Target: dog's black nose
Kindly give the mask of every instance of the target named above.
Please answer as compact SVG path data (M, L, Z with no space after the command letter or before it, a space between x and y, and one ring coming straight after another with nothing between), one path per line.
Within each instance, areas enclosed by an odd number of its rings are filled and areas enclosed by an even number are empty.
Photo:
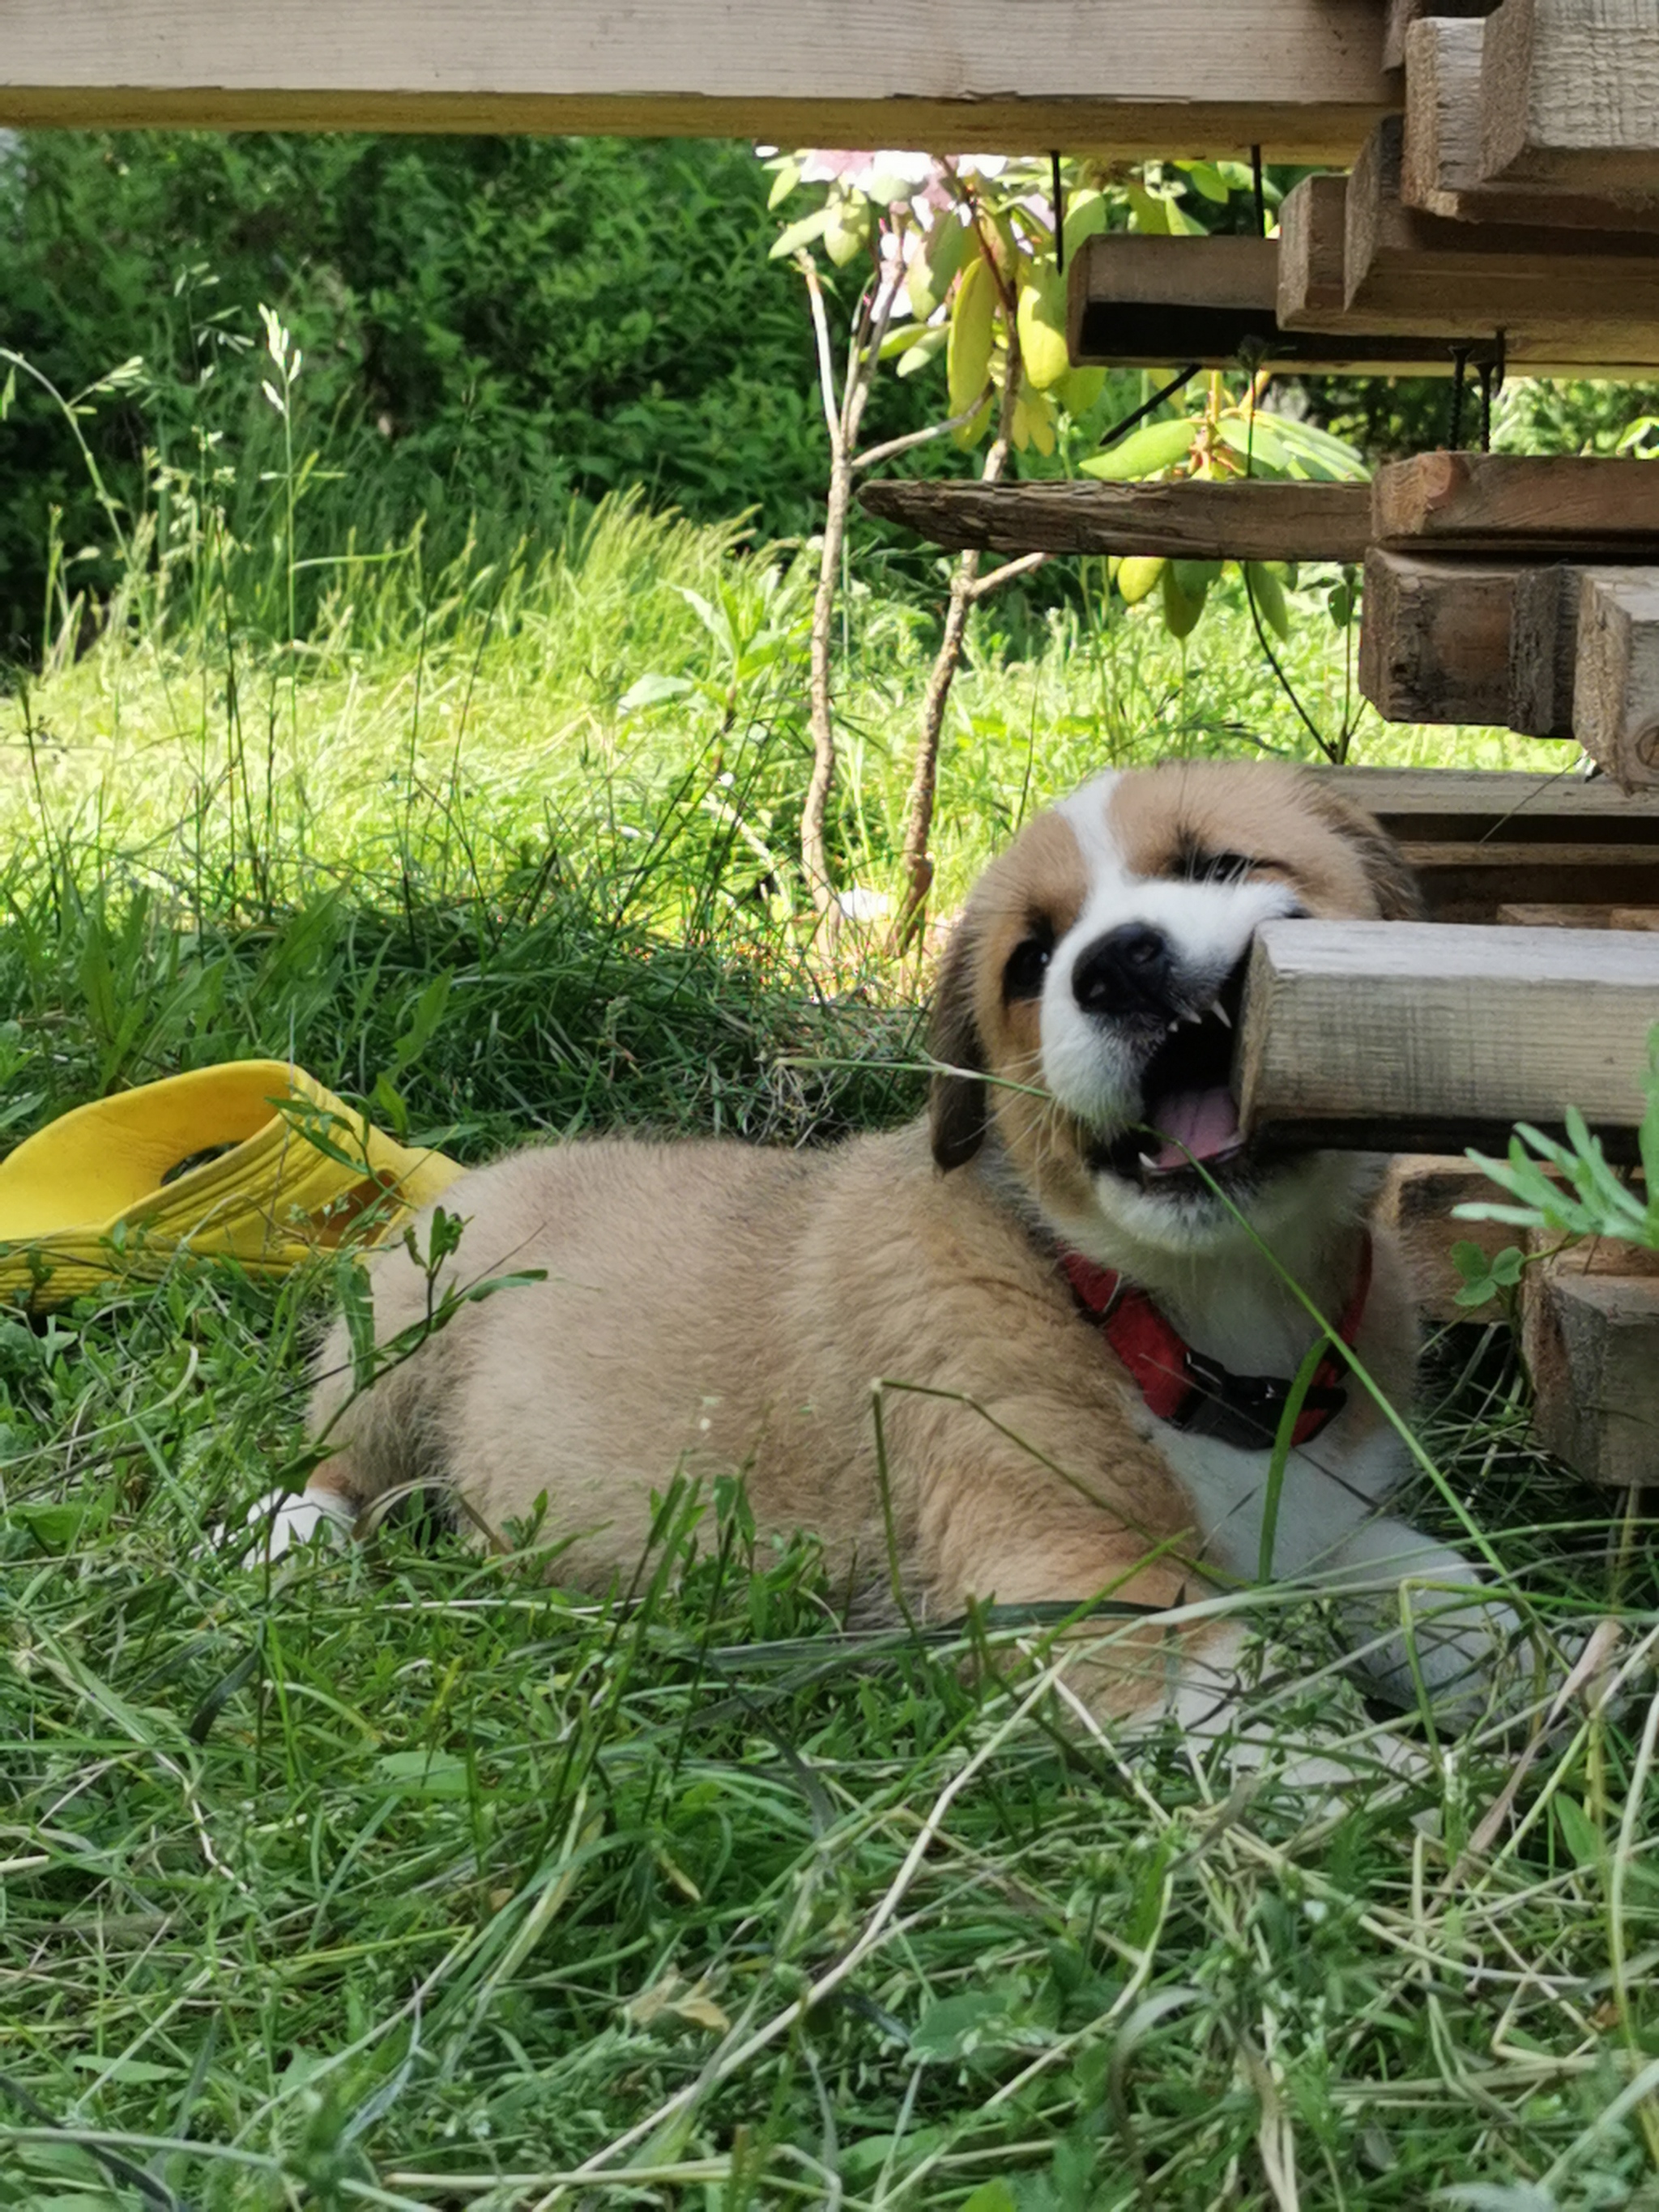
M1162 932L1146 923L1122 924L1084 949L1073 963L1073 988L1078 1004L1085 1012L1104 1016L1167 1012L1170 1005L1170 978L1173 963L1170 945Z

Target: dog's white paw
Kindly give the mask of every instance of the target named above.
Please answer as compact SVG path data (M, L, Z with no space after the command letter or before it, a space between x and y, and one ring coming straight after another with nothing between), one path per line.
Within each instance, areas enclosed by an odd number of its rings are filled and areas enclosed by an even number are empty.
M337 1538L349 1535L357 1517L351 1505L337 1492L311 1486L303 1492L272 1492L257 1502L244 1520L244 1528L259 1531L252 1557L257 1560L279 1559L289 1551L314 1541L323 1530Z

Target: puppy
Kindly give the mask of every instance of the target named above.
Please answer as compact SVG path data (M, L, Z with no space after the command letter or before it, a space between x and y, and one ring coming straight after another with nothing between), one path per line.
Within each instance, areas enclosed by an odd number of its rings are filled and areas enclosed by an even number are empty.
M1025 828L974 889L943 964L933 1021L936 1074L925 1120L812 1153L758 1149L734 1141L591 1140L523 1150L463 1179L441 1202L467 1225L438 1292L536 1268L546 1278L466 1304L420 1341L432 1286L402 1247L369 1261L377 1336L419 1346L355 1397L345 1328L337 1324L319 1355L311 1425L328 1451L292 1522L354 1516L396 1485L446 1485L492 1528L538 1512L561 1580L601 1592L628 1580L647 1545L653 1502L673 1476L740 1473L761 1528L817 1532L833 1576L866 1617L892 1610L895 1583L915 1617L949 1620L975 1601L1119 1600L1150 1611L1089 1677L1090 1700L1112 1712L1152 1706L1229 1665L1239 1632L1189 1603L1261 1571L1272 1447L1291 1382L1316 1337L1297 1284L1397 1409L1408 1410L1417 1331L1397 1254L1369 1218L1377 1164L1347 1154L1269 1152L1243 1139L1228 1083L1250 939L1268 919L1409 918L1419 911L1409 874L1377 825L1299 771L1269 764L1180 764L1101 776ZM1276 1504L1270 1571L1338 1589L1356 1637L1383 1638L1372 1671L1401 1700L1463 1674L1490 1640L1483 1607L1444 1595L1474 1579L1471 1564L1378 1510L1407 1468L1398 1433L1340 1353L1328 1350L1308 1394ZM1397 1585L1409 1577L1434 1624L1407 1648Z

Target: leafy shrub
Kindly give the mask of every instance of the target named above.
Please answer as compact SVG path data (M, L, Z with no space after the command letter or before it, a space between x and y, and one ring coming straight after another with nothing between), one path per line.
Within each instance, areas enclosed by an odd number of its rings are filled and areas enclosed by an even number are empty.
M811 527L827 465L806 324L791 271L767 263L769 178L744 144L578 139L41 133L21 138L0 177L0 339L72 397L135 355L147 372L94 407L82 426L114 494L131 507L143 497L145 447L189 471L222 438L276 465L281 430L259 402L258 378L220 376L225 353L258 340L257 304L276 308L306 355L307 409L331 465L305 503L313 552L396 542L422 518L428 554L441 562L459 550L474 522L489 550L560 523L571 498L640 482L654 500L712 520L755 509L764 531L787 534ZM0 435L0 652L38 649L52 509L70 560L108 537L68 426L44 395L23 384ZM923 403L902 390L883 395L884 416L902 428ZM82 561L74 580L106 589L112 574ZM233 519L255 531L257 510Z

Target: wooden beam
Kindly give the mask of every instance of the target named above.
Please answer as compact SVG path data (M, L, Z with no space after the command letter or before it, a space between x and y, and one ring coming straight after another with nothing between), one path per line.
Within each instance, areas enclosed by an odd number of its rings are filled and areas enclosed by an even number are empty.
M1591 757L1622 786L1659 786L1659 568L1622 576L1591 570L1580 581L1572 708L1573 734Z
M1419 884L1431 921L1486 926L1495 924L1503 908L1517 904L1646 904L1659 898L1659 848L1650 842L1615 845L1603 842L1495 843L1437 841L1415 844L1407 839L1401 848Z
M1209 559L1361 561L1370 526L1369 487L1360 484L1261 481L1107 483L1060 482L985 484L957 481L912 480L865 484L860 502L871 514L908 526L928 541L952 550L975 547L1012 554L1033 550Z
M1511 608L1506 720L1515 731L1542 738L1571 738L1573 733L1572 703L1577 644L1577 592L1582 570L1558 562L1533 569L1518 575Z
M1380 123L1355 165L1346 191L1346 311L1368 317L1410 315L1419 331L1502 331L1525 334L1533 343L1569 344L1621 360L1642 358L1659 349L1659 236L1644 233L1576 232L1569 241L1548 226L1464 222L1422 213L1401 198L1403 118L1394 115Z
M1534 1389L1533 1433L1536 1441L1587 1480L1629 1487L1659 1480L1659 1255L1602 1240L1537 1258L1522 1277L1522 1341Z
M1425 353L1425 365L1449 374L1460 347L1474 366L1498 358L1498 322L1459 315L1447 318L1346 307L1349 177L1324 173L1304 179L1287 195L1280 208L1280 253L1277 314L1281 329L1378 349L1383 338L1414 333L1411 343ZM1638 343L1627 327L1608 331L1604 321L1569 328L1515 328L1504 324L1504 359L1516 371L1538 376L1642 372L1643 365L1659 356L1659 330L1644 330Z
M1465 1241L1475 1243L1490 1259L1514 1241L1514 1232L1502 1224L1456 1221L1451 1209L1462 1203L1502 1201L1504 1194L1461 1155L1407 1153L1390 1160L1377 1204L1377 1221L1395 1240L1421 1314L1437 1325L1473 1318L1455 1300L1463 1280L1451 1258L1453 1246Z
M1515 848L1565 843L1637 846L1647 842L1659 862L1659 793L1623 793L1604 778L1591 779L1567 772L1536 774L1528 772L1321 766L1306 770L1322 785L1371 813L1391 835L1419 845L1437 841Z
M1481 77L1481 171L1485 179L1553 183L1593 191L1629 190L1651 193L1659 183L1659 13L1648 0L1505 0L1486 28Z
M1258 143L1276 160L1346 161L1397 94L1381 68L1377 0L1237 0L1222 13L1212 0L1023 0L1013 18L1000 0L927 0L898 14L873 0L643 0L611 10L560 0L406 0L395 9L316 0L7 0L0 51L0 124L27 125L531 131L753 137L794 144L1160 155L1242 154Z
M1517 574L1515 566L1394 553L1373 546L1365 557L1358 679L1360 690L1387 720L1436 724L1502 723L1508 706L1511 608Z
M1413 22L1406 37L1407 88L1400 190L1406 205L1446 219L1605 230L1659 229L1659 176L1648 195L1595 195L1548 184L1512 185L1487 183L1481 173L1480 90L1485 25L1479 20L1452 20L1438 12Z
M1645 1104L1639 1079L1646 1062L1646 1031L1659 1017L1659 943L1633 934L1426 925L1272 922L1258 932L1252 952L1236 1078L1244 1127L1267 1138L1361 1150L1450 1151L1469 1143L1501 1149L1516 1119L1558 1130L1569 1102L1628 1154Z
M1516 902L1499 907L1495 919L1500 926L1537 927L1659 931L1659 907L1638 908L1606 904Z
M1072 257L1068 269L1068 340L1072 360L1078 364L1161 368L1192 362L1206 368L1231 367L1244 351L1291 368L1313 373L1413 374L1450 373L1451 356L1443 342L1397 335L1338 337L1281 330L1275 313L1283 241L1243 236L1178 237L1113 233L1093 236Z
M1382 65L1388 70L1400 68L1407 64L1411 31L1415 24L1425 18L1476 18L1489 14L1498 0L1387 0L1383 33Z
M1587 560L1659 561L1659 477L1646 462L1606 459L1546 458L1437 452L1380 467L1372 483L1375 541L1401 550L1503 553L1516 556L1572 554Z

